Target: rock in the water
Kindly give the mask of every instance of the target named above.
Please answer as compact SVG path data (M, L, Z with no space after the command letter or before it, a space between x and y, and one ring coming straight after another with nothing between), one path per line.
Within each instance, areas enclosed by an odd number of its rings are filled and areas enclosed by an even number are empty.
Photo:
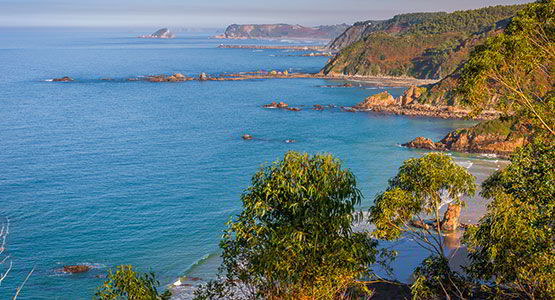
M402 146L410 148L426 149L433 150L444 150L444 145L440 143L435 143L430 139L423 137L417 137L412 141L408 143L402 144Z
M143 35L138 37L141 38L149 38L166 39L170 39L175 38L175 35L170 31L166 28L163 28L149 35Z
M461 206L457 204L449 204L446 212L445 212L443 220L441 222L441 229L444 231L454 231L458 229L459 223L459 219L461 210Z
M63 267L63 272L75 274L76 273L83 273L89 271L91 268L89 266L83 265L68 265Z
M199 75L199 80L207 80L208 78L208 77L204 72Z
M66 76L59 78L55 78L51 80L54 82L70 82L75 80L70 77Z
M371 97L366 98L363 102L359 103L354 107L357 109L371 109L375 107L382 107L391 106L396 104L396 102L395 98L386 91L385 91L378 94L370 96Z
M252 140L253 138L252 136L248 134L245 134L241 137L245 140Z

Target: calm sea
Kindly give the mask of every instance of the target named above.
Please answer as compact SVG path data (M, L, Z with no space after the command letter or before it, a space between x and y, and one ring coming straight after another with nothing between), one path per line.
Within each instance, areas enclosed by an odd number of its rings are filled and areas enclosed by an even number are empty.
M13 260L12 271L0 287L0 299L9 299L32 267L36 268L18 299L90 299L108 269L121 264L133 264L141 270L156 272L163 284L171 283L181 276L213 277L218 260L218 242L226 221L241 210L240 196L259 167L280 158L289 150L317 153L332 153L357 175L358 185L365 196L361 209L366 209L404 160L424 153L403 148L398 145L420 135L438 139L452 129L473 124L461 121L341 112L338 108L317 112L306 108L299 112L264 109L260 105L274 101L284 101L294 106L320 104L325 105L350 106L384 89L364 85L352 88L327 88L322 86L344 82L313 79L165 83L127 82L125 78L178 72L189 75L265 70L317 72L328 58L291 56L302 53L273 50L217 49L221 41L198 35L181 35L175 40L149 40L133 38L140 32L122 31L0 29L0 218L10 220L10 230L6 250ZM458 162L481 166L475 172L487 174L496 167L495 162L457 155ZM92 272L76 275L63 274L56 270L67 264L87 264L93 267ZM417 261L406 258L399 275L404 281ZM68 75L76 82L58 83L47 80ZM403 88L385 88L396 97L403 92ZM246 142L240 138L246 132L256 138ZM230 41L234 43L254 43L250 41ZM273 41L284 45L288 41ZM291 138L296 143L284 143Z

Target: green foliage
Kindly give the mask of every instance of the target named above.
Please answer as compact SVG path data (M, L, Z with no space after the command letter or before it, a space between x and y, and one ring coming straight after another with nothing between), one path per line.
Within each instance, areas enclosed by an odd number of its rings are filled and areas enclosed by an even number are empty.
M340 161L329 155L311 155L292 152L287 152L283 159L259 170L252 178L252 185L242 196L243 210L236 220L229 222L221 243L223 263L222 267L223 277L196 292L197 299L217 299L225 296L230 298L301 299L305 298L334 299L343 294L348 288L357 284L355 280L368 273L369 265L375 262L376 243L363 233L353 233L351 226L354 218L355 206L360 204L361 194L357 188L355 176L348 170L341 169Z
M472 282L450 269L448 260L444 257L430 256L423 261L420 266L416 268L413 274L414 278L414 282L411 286L411 292L414 300L423 300L436 299L440 295L452 295L451 298L457 299L467 299L472 295L473 287Z
M465 238L471 249L469 273L479 279L488 280L489 287L495 290L500 297L513 296L532 299L554 299L555 291L555 153L553 140L539 140L522 148L512 156L510 165L505 169L495 173L483 183L482 195L493 200L488 206L488 211L477 227L473 227L465 234Z
M433 214L439 223L439 211L442 200L441 193L445 191L456 204L464 204L461 199L462 194L474 195L475 191L475 178L464 168L454 163L450 157L440 153L431 153L419 158L415 158L405 161L396 176L389 180L389 186L385 192L377 196L374 205L370 210L370 222L376 225L374 236L381 239L398 239L405 230L412 218L423 214Z
M363 31L367 34L361 39L354 42L343 50L328 64L324 67L323 71L326 75L330 72L354 75L375 75L372 68L376 64L380 69L379 75L402 76L411 76L423 79L429 78L436 79L442 78L453 72L466 58L472 48L483 41L485 36L496 28L493 24L512 16L524 6L520 5L489 7L475 10L459 11L451 13L418 13L399 15L387 21L377 22L372 21ZM364 22L354 26L364 26Z
M467 294L470 289L463 277L450 270L444 252L444 240L441 233L439 210L446 195L456 204L463 205L461 198L463 194L475 194L475 178L464 168L455 164L450 157L439 153L431 153L419 158L410 159L404 162L396 176L389 180L389 186L385 192L377 196L373 207L371 207L369 221L377 226L373 234L377 238L390 240L397 239L404 235L410 238L432 254L415 272L415 282L410 286L414 299L428 299L442 295L462 297ZM423 223L422 215L431 215L435 217L436 236L426 227L422 230L411 227L413 219Z
M117 270L114 274L110 269L108 276L108 280L103 285L98 288L95 299L104 300L117 300L121 299L136 300L167 300L171 298L171 294L168 290L162 294L159 294L156 287L160 285L156 279L154 273L147 273L141 274L134 271L132 265L123 265L117 267Z
M555 80L555 0L543 0L529 5L515 16L504 33L488 39L484 45L475 48L461 72L460 84L457 91L474 110L475 115L487 107L493 105L507 113L519 112L523 116L532 117L539 129L546 130L555 136L555 94L554 90Z

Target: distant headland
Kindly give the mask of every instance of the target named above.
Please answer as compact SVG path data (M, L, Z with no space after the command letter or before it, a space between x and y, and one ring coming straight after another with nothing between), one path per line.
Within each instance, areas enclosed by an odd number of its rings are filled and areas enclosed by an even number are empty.
M342 34L349 26L348 24L330 25L325 25L313 27L307 27L299 25L281 24L247 24L241 25L237 24L233 24L228 26L224 34L215 36L213 38L232 39L309 39L332 40Z

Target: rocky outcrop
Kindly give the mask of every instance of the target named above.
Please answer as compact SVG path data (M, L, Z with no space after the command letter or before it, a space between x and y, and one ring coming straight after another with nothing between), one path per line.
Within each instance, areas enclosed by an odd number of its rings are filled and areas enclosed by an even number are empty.
M175 38L175 35L170 31L166 28L162 28L153 33L149 35L143 35L138 37L140 38L159 39L170 39Z
M59 78L55 78L51 80L54 82L70 82L74 81L74 79L70 77L66 76Z
M417 138L410 142L403 144L402 145L402 146L410 148L415 148L432 150L436 151L439 150L445 150L445 146L443 144L439 143L435 143L430 139L423 137L417 137Z
M462 108L458 106L438 104L436 105L420 103L422 95L428 90L423 87L412 86L405 91L403 95L397 98L393 98L387 91L369 97L352 108L359 111L371 111L381 113L414 116L440 118L447 119L465 119L469 117L470 110ZM483 120L491 120L499 117L499 112L492 110L486 110L472 119Z
M169 75L157 75L149 76L145 77L146 81L153 82L177 82L188 81L193 80L193 78L187 77L180 73L175 73L177 74Z
M248 134L244 134L242 137L243 140L251 140L253 139L252 135Z
M72 274L88 272L91 268L91 267L84 265L68 265L63 267L62 271L66 273L72 273Z
M354 108L358 110L371 110L377 108L392 106L396 104L396 101L392 95L391 95L386 91L385 91L378 94L368 97L362 102L357 104Z
M333 39L338 36L350 26L346 24L333 25L327 26L307 27L299 25L279 24L246 24L242 25L236 24L232 24L226 28L225 34L216 36L214 38L239 39L281 39L285 38L294 39L298 38L313 39L324 39L328 40Z
M447 209L441 222L441 230L443 231L450 232L455 231L458 229L461 209L461 205L457 204L449 204Z
M401 145L411 148L427 149L437 151L442 151L446 150L460 152L474 153L495 154L501 157L507 157L518 148L525 145L530 141L532 134L531 128L526 123L514 118L501 118L494 120L484 121L470 128L456 130L449 133L440 141L435 143L431 140L423 137L419 137L412 141Z

